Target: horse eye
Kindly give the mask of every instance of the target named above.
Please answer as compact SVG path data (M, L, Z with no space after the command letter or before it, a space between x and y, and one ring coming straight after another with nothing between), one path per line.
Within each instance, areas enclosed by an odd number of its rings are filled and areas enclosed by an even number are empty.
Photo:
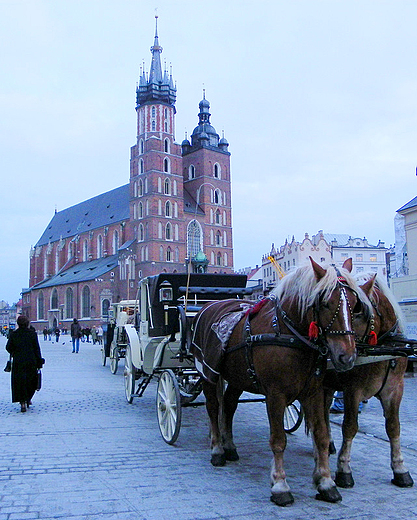
M358 314L362 312L363 310L362 302L361 302L358 298L353 309L353 313L356 314Z

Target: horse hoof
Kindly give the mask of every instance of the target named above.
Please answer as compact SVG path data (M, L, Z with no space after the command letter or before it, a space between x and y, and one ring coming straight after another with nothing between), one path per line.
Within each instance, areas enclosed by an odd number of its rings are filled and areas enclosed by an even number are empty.
M329 455L331 455L336 454L336 449L335 445L333 441L331 441L329 445Z
M224 452L224 454L226 461L237 461L239 460L239 456L236 449L226 449L225 447Z
M413 486L414 482L409 472L405 472L407 473L394 473L394 478L391 480L392 484L396 485L396 486L404 488L408 488Z
M351 488L353 487L355 483L353 477L352 478L352 473L336 472L335 481L337 486L338 486L342 488Z
M342 501L342 497L336 487L335 486L328 489L318 489L319 493L314 497L318 500L319 500L332 503L336 503Z
M216 467L220 467L225 465L226 463L226 458L224 454L213 454L211 458L211 464Z
M287 491L286 492L278 493L273 493L270 498L271 501L275 504L279 506L288 506L294 503L294 498L291 492Z

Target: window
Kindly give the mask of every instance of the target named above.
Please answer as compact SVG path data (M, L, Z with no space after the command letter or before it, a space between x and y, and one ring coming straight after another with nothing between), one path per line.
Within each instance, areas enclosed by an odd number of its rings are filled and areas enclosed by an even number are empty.
M187 255L190 259L194 257L202 248L202 230L200 224L195 220L191 220L187 227Z
M83 260L85 263L88 259L88 241L86 240L84 240L83 245Z
M38 320L43 320L44 318L44 299L43 292L41 291L38 296L37 303L37 314Z
M162 246L160 246L159 256L159 260L162 261L164 260L164 251Z
M155 120L152 120L151 127L152 131L156 131L156 124Z
M103 239L102 235L98 235L97 240L97 258L102 258L103 256Z
M51 295L51 309L58 309L58 293L56 288L54 288Z
M221 178L220 171L221 173L220 167L221 166L217 163L214 164L213 173L214 177L219 179Z
M215 236L216 238L215 242L217 246L221 246L221 235L219 231L218 231Z
M217 266L221 266L222 264L222 257L220 251L218 254L217 252L216 264Z
M169 173L170 171L170 163L168 158L165 158L164 161L164 172Z
M152 118L155 118L156 116L156 110L155 106L152 106L151 112L152 114Z
M108 299L104 299L102 300L101 309L101 314L103 318L108 318L109 314L110 302Z
M138 239L139 241L143 241L144 239L144 228L142 224L140 224L139 227L139 234Z
M172 240L172 227L170 223L169 222L166 226L165 233L165 239L168 240Z
M221 224L221 215L219 210L217 210L215 214L215 223L217 224Z
M140 174L144 173L144 163L143 159L140 159L139 164L139 172Z
M171 248L169 247L168 246L166 256L166 260L167 262L171 262L173 261L172 252Z
M194 165L190 165L189 168L189 180L194 179L195 177L195 167Z
M164 151L165 153L169 153L170 146L169 146L170 144L169 139L165 139L164 142Z
M139 181L139 196L142 196L143 194L143 182L141 178Z
M171 189L169 188L171 188L169 179L165 179L164 184L164 194L166 195L170 195Z
M113 234L113 254L115 255L119 249L119 234L116 230Z
M370 261L373 262L377 262L377 255L375 254L370 254Z
M143 205L141 201L139 204L139 212L138 214L139 218L143 218Z
M66 292L65 313L65 319L69 319L73 318L73 290L72 288L68 288Z
M361 253L356 253L356 262L363 262L363 254Z
M170 201L167 201L165 205L165 216L168 217L172 217L171 205Z
M81 304L82 312L82 316L83 318L90 317L90 290L88 286L84 286L83 290L82 291L82 300Z
M144 153L144 142L141 138L139 145L139 149L141 155L142 154Z

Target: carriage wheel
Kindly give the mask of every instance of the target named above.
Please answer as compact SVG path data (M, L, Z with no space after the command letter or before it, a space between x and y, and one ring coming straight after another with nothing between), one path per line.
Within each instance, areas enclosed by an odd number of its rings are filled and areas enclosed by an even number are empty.
M112 374L116 374L118 369L119 356L117 347L113 351L113 357L110 357L110 369L112 373Z
M181 399L178 382L172 370L166 370L161 373L158 383L156 401L157 415L160 432L164 441L169 444L173 444L177 440L181 424Z
M127 345L126 348L125 360L124 369L124 379L125 395L128 403L131 404L133 401L133 397L135 389L135 368L133 365L131 349L130 345Z
M301 404L297 401L287 406L284 412L283 423L284 421L284 429L286 433L291 433L297 430L300 426L303 420L304 414Z
M104 345L102 349L101 348L102 356L102 366L106 366L106 357Z

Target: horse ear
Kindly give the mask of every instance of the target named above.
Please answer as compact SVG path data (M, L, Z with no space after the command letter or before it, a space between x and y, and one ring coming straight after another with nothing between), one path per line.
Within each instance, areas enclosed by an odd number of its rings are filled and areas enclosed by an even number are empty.
M352 258L349 258L345 260L342 267L347 270L347 271L351 273L352 271Z
M369 297L373 291L375 283L376 275L375 273L371 278L362 285L360 286L364 293Z
M310 257L309 257L314 271L317 281L323 278L325 275L327 271L312 259L311 255Z

